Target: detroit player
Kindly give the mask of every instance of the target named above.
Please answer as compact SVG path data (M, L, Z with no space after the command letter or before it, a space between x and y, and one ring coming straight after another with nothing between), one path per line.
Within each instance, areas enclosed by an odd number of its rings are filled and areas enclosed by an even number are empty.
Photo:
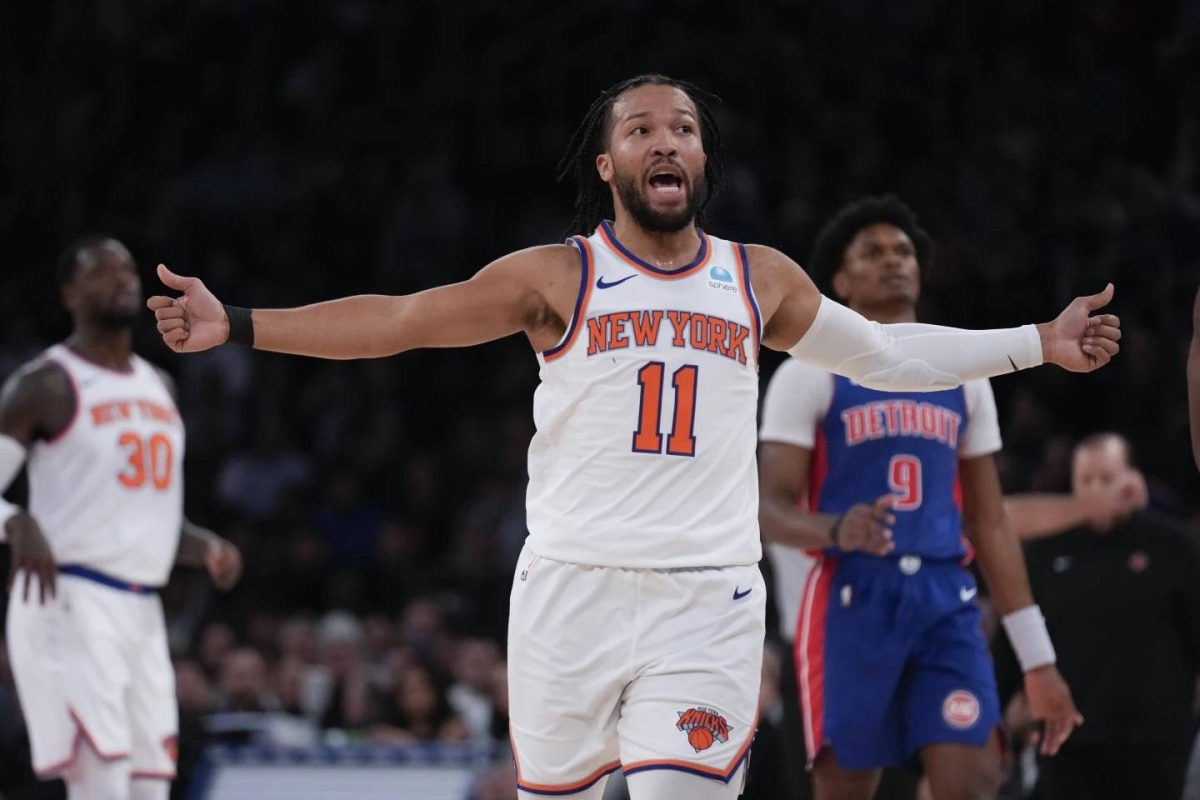
M180 277L160 266L160 278L183 296L150 298L166 343L184 353L234 341L267 350L328 358L381 357L420 347L468 346L523 332L539 358L541 383L532 403L537 430L529 448L528 540L513 580L508 641L511 727L520 796L601 797L608 773L623 767L633 799L724 800L738 795L755 724L765 611L757 520L756 433L758 348L767 345L875 385L914 390L1004 372L1050 359L1076 370L1094 369L1116 352L1117 319L1090 316L1111 294L1076 300L1054 324L976 333L932 328L885 329L822 297L800 267L777 250L723 241L698 229L697 220L722 178L720 135L705 96L687 83L646 75L609 88L590 107L561 165L579 184L573 237L565 244L531 248L502 257L465 282L402 297L358 296L296 309L250 311L222 305L197 278Z
M880 392L793 360L782 364L766 394L761 433L761 519L766 540L823 551L807 579L794 642L807 745L819 800L875 797L882 769L919 755L935 799L994 797L1000 781L999 703L972 576L962 565L968 553L961 533L969 531L997 607L1024 658L1025 684L1036 714L1047 722L1044 751L1052 754L1081 720L1054 663L1054 653L1031 595L1019 543L1007 525L993 455L1001 445L995 402L987 379L967 381L962 387L924 394ZM920 271L932 255L932 241L908 207L891 195L864 199L843 208L819 235L809 269L831 276L835 292L866 317L888 324L914 323ZM805 496L812 514L796 508Z
M15 373L0 395L0 489L6 488L27 460L29 512L0 500L0 518L11 545L14 571L20 573L8 602L7 637L11 664L31 741L34 767L40 777L64 777L72 800L165 800L175 771L176 712L173 675L158 588L166 582L173 563L206 565L219 587L231 586L240 573L240 557L233 545L182 519L182 470L184 430L165 376L131 352L132 329L141 301L140 281L128 250L114 239L100 236L85 238L65 251L59 265L60 294L73 319L73 334Z

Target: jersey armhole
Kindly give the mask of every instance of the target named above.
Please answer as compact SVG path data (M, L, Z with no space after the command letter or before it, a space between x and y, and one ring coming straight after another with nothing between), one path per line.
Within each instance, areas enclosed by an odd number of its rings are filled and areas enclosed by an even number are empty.
M47 436L43 441L47 445L53 445L62 440L74 427L80 414L81 397L77 383L69 368L61 361L53 356L45 356L45 361L58 367L66 377L70 390L72 405L72 412L67 422L61 430L51 436Z
M579 251L581 263L581 271L580 284L573 313L562 339L552 348L542 352L542 358L548 363L556 359L568 351L575 340L582 325L582 320L585 313L592 286L591 278L594 260L590 245L582 236L572 236L567 241L575 246Z
M747 308L753 326L755 363L759 363L759 352L763 331L763 325L759 308L753 292L751 281L748 256L744 243L732 243L735 251L735 258L740 263L737 271L742 288L742 296Z

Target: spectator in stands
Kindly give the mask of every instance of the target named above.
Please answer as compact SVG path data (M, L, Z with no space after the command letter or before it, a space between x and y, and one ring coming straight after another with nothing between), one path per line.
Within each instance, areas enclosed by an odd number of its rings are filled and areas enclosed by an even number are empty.
M455 714L446 696L446 684L429 668L420 664L414 664L405 670L400 679L396 692L384 708L380 722L371 728L371 739L377 742L399 744L426 742L457 743L466 741L471 733Z

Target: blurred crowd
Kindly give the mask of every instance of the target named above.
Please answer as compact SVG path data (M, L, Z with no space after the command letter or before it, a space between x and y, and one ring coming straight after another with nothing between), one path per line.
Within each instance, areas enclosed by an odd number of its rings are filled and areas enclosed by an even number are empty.
M1188 446L1183 366L1200 263L1200 5L1178 2L964 4L941 0L879 5L864 0L743 7L719 25L695 2L671 12L644 0L594 6L336 0L302 5L265 0L138 3L26 3L0 33L0 227L6 264L0 303L0 376L67 332L52 279L54 255L79 234L103 230L128 243L152 292L154 263L203 277L221 298L240 305L284 306L358 292L405 293L463 278L510 249L558 240L571 216L572 188L554 183L556 160L594 95L617 80L648 70L683 76L720 95L730 189L713 207L711 229L726 238L776 245L803 263L816 231L843 201L890 189L916 208L939 245L935 268L926 277L923 320L972 328L1050 318L1072 296L1114 282L1126 333L1121 356L1104 372L1084 379L1048 369L995 381L1007 449L1000 463L1007 491L1067 489L1071 443L1093 429L1119 429L1142 457L1154 507L1198 521L1198 482ZM139 350L178 376L187 431L187 515L240 545L247 562L244 582L228 596L212 593L202 575L180 571L164 594L183 713L183 772L206 738L248 735L244 716L212 722L213 712L273 712L279 741L463 742L495 747L501 766L507 741L503 651L508 587L524 531L525 455L538 368L524 341L510 340L466 351L419 352L379 362L322 363L228 348L176 359L159 344L149 317L138 332ZM20 726L8 671L0 664L0 790L20 775ZM478 791L502 798L511 781L497 779ZM780 701L764 687L765 720ZM780 359L764 356L763 382Z

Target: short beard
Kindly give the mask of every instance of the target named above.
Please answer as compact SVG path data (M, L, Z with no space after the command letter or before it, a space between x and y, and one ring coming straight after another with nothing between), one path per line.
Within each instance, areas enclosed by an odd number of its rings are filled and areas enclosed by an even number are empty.
M99 327L107 330L116 331L131 329L139 317L141 312L102 311L96 314L93 318L95 324Z
M694 221L698 213L701 197L706 191L706 185L702 175L694 186L684 183L687 198L683 207L676 211L657 211L652 207L644 196L636 179L614 173L615 185L619 199L636 223L644 230L655 233L673 233L684 229Z

